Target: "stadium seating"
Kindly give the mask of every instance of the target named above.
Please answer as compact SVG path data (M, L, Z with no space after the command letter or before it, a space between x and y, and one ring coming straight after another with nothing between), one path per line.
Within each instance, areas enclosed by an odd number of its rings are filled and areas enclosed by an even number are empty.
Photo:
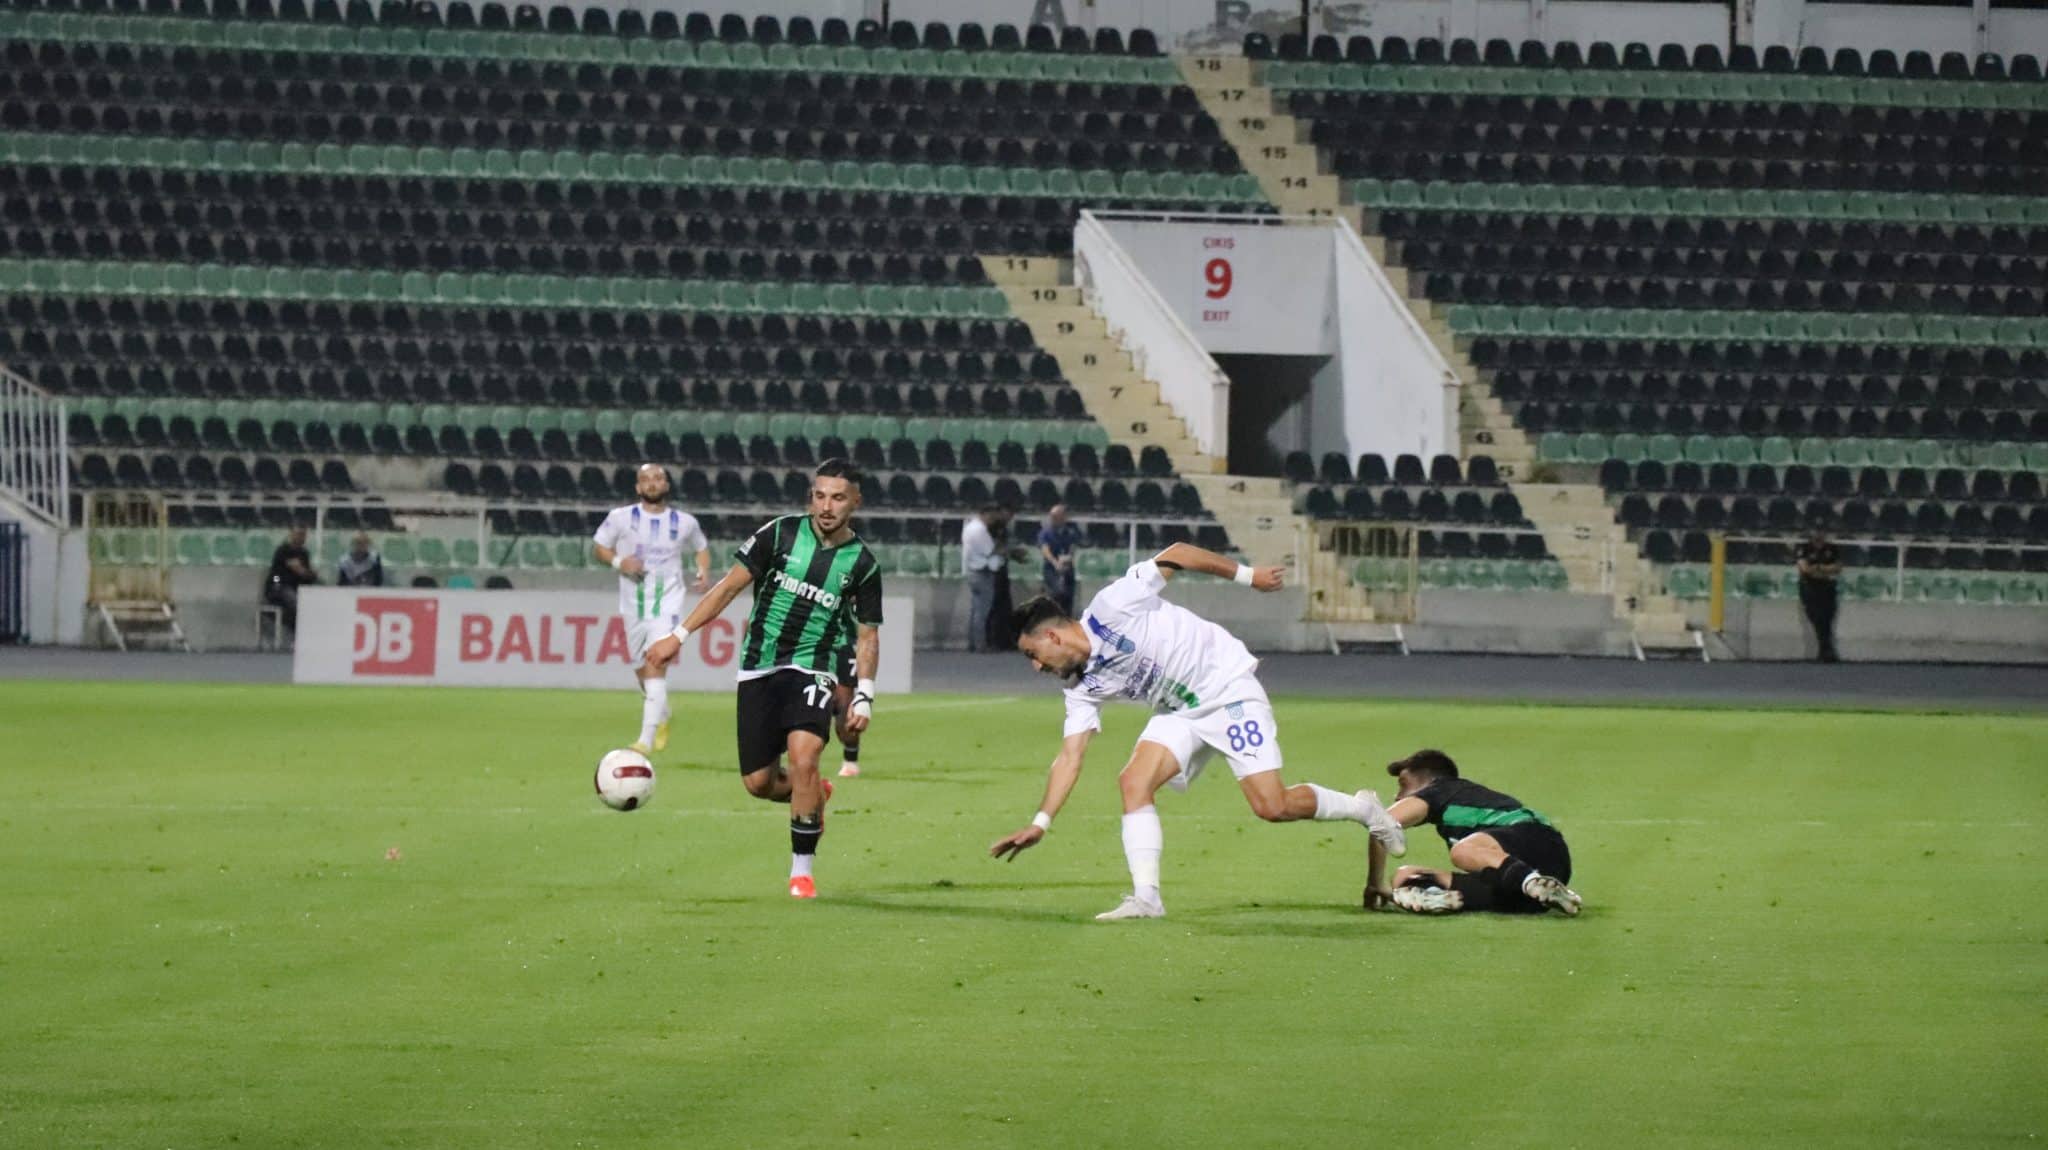
M787 506L802 467L844 453L868 467L871 535L912 546L905 564L941 571L939 522L990 499L1034 513L1063 500L1104 545L1189 537L1228 547L1192 488L1111 445L983 272L980 257L1064 252L1082 206L1270 211L1211 120L1149 37L1062 37L1001 27L950 32L764 19L753 24L480 5L247 9L224 2L93 12L0 8L0 362L72 401L74 459L80 488L146 487L175 493L180 529L261 531L308 517L318 496L342 522L391 531L375 496L398 495L389 461L432 460L433 489L490 503L492 523L527 541L487 562L575 566L590 507L617 501L640 459L670 461L683 494L733 539L765 508ZM181 561L252 562L251 552L181 535L172 552ZM403 547L426 567L463 566L459 550Z
M1681 599L1704 595L1710 532L1731 535L1731 594L1786 595L1790 538L1819 527L1845 538L1854 596L2033 603L2048 521L2040 490L2048 459L2048 271L2048 94L2037 61L1890 55L1688 52L1635 45L1558 45L1321 38L1249 45L1282 106L1309 123L1311 136L1419 294L1431 300L1553 478L1598 480L1622 522Z

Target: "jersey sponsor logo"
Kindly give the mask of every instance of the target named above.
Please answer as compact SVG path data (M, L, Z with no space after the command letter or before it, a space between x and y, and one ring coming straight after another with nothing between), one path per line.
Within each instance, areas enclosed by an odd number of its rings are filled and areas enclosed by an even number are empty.
M1242 703L1234 702L1227 705L1226 709L1228 716L1232 720L1239 720L1243 718L1244 708Z
M835 610L840 604L840 596L833 592L827 591L808 582L800 580L779 569L772 572L772 579L778 588L789 592L799 598L814 602L829 610Z

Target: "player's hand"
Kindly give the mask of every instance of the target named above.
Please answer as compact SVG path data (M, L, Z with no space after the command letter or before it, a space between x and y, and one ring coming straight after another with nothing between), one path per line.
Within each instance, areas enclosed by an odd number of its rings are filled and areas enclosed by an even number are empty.
M1364 891L1363 898L1364 909L1371 911L1390 909L1395 907L1392 897L1392 893L1389 888L1368 886Z
M1285 567L1273 566L1271 567L1254 567L1252 585L1254 589L1263 592L1270 592L1280 590L1284 583Z
M857 691L852 697L847 713L846 726L849 732L858 734L865 731L870 724L873 698L865 693Z
M658 670L664 669L678 657L682 641L672 633L655 640L648 646L644 659L645 666Z
M990 849L991 856L1012 861L1025 850L1035 845L1045 837L1045 831L1035 825L1030 825L994 843Z
M699 573L691 584L692 593L701 595L707 592L712 585L708 573Z
M617 570L626 577L638 580L645 574L645 563L638 557L627 556L621 558Z

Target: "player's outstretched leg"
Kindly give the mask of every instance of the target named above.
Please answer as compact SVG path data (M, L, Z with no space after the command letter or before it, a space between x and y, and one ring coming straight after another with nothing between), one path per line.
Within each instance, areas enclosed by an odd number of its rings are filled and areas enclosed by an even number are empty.
M1159 788L1181 772L1181 764L1164 744L1140 740L1119 779L1124 805L1122 838L1134 889L1115 908L1096 916L1097 922L1163 917L1165 913L1160 890L1160 861L1163 851L1163 827L1153 800Z
M668 742L670 717L669 688L664 672L643 667L638 671L640 688L643 696L642 717L639 737L632 746L645 755L664 750Z
M1264 821L1279 822L1312 819L1318 821L1352 821L1364 826L1392 858L1405 855L1405 831L1387 811L1374 791L1367 789L1348 795L1311 783L1283 786L1278 769L1240 777L1240 785L1253 812Z

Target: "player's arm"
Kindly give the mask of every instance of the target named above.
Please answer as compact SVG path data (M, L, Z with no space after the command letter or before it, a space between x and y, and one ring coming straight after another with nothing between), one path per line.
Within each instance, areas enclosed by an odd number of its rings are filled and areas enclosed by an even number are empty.
M629 578L639 578L645 571L644 562L636 557L622 555L614 546L618 541L618 530L609 516L593 536L593 555L599 563L613 568Z
M711 553L708 547L700 547L695 554L695 563L697 571L696 580L693 589L701 593L710 584L710 574L712 559Z
M678 628L650 644L645 657L646 665L658 669L667 667L679 654L683 641L692 633L706 625L721 614L743 590L753 582L753 573L743 564L736 564L710 592L703 596Z
M1389 814L1405 828L1415 827L1427 821L1430 807L1426 801L1413 795L1399 799L1387 809Z
M1230 580L1268 592L1280 589L1283 583L1284 567L1255 567L1239 564L1229 558L1185 542L1178 542L1171 545L1154 558L1153 562L1160 570L1162 578L1170 579L1175 572L1184 570L1207 574Z
M1385 869L1387 855L1385 849L1377 840L1369 840L1368 855L1368 874L1363 899L1365 909L1376 910L1391 904L1391 891L1387 884Z
M855 673L857 682L847 713L847 729L854 734L864 731L870 723L875 688L874 681L878 672L879 650L879 630L878 626L862 625L857 628L855 648Z
M1096 731L1088 728L1065 737L1061 749L1050 767L1046 788L1038 812L1031 824L993 844L990 852L993 857L1011 859L1043 839L1053 820L1065 803L1079 778L1089 743Z

